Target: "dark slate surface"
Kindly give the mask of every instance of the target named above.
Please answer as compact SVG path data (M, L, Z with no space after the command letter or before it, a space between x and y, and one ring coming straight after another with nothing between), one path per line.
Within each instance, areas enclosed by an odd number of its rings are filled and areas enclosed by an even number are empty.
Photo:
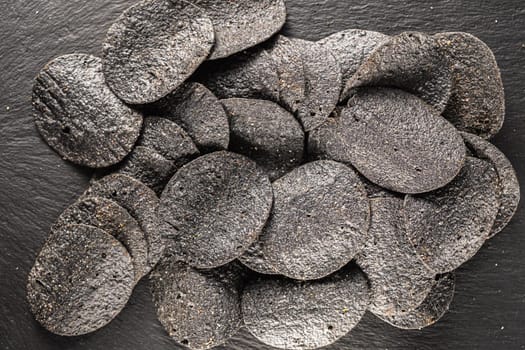
M146 284L141 283L125 311L107 327L91 335L72 339L56 337L46 332L32 319L25 301L26 276L53 220L82 192L89 178L89 172L72 166L60 160L39 138L33 125L30 106L30 94L33 77L48 60L57 55L75 52L99 53L106 29L122 10L133 2L128 0L52 0L14 1L0 0L3 15L0 25L0 65L2 76L0 89L0 349L175 349L156 320ZM513 162L521 179L525 176L525 70L525 5L522 0L419 1L415 0L288 0L289 19L283 33L307 39L317 39L344 28L359 28L394 33L406 30L441 31L468 31L480 37L493 49L502 68L507 97L507 119L503 130L494 140ZM399 331L368 315L353 333L328 349L525 349L525 235L525 214L521 207L512 223L500 234L485 245L477 256L458 271L456 297L449 312L437 325L422 331ZM222 349L268 349L243 333Z

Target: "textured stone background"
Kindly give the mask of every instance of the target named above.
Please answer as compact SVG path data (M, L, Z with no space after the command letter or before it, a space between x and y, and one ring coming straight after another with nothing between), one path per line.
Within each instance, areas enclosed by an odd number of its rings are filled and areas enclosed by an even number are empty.
M141 283L125 311L107 327L91 335L72 339L56 337L41 329L31 317L24 298L26 276L53 220L84 190L90 173L61 161L39 138L33 125L30 106L30 94L33 77L48 60L57 55L75 52L98 53L107 28L120 12L134 1L126 0L56 0L14 1L0 0L3 15L0 27L0 189L0 349L107 349L175 349L155 318L146 284ZM503 131L493 140L513 162L522 181L525 174L525 70L525 5L522 0L419 1L415 0L287 0L289 19L283 33L307 39L318 39L333 32L348 28L359 28L382 31L391 35L405 30L440 31L467 31L479 36L494 50L502 69L507 97L507 118ZM525 349L525 343L525 235L525 214L521 208L506 230L485 245L477 256L458 271L456 297L448 314L435 326L422 331L404 331L395 329L368 315L353 333L328 349ZM268 349L244 333L226 345L223 349Z

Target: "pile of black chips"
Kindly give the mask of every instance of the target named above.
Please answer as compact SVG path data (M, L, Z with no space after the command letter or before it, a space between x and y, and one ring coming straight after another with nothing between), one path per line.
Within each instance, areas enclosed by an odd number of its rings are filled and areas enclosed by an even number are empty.
M491 50L478 39L467 33L404 33L393 36L362 30L346 30L315 42L275 35L285 22L286 12L283 0L210 1L144 0L126 10L109 30L101 58L83 54L65 55L49 62L36 78L33 97L37 126L44 140L63 158L80 165L98 169L88 190L58 218L30 273L27 294L34 317L49 331L69 337L92 332L109 323L125 306L137 282L148 273L159 320L173 340L192 349L207 349L224 343L243 326L264 343L284 349L310 349L329 345L352 330L367 310L396 327L416 330L434 324L447 310L454 294L454 270L473 256L486 241L508 225L520 198L515 171L505 156L487 140L498 132L504 120L504 95L499 70Z

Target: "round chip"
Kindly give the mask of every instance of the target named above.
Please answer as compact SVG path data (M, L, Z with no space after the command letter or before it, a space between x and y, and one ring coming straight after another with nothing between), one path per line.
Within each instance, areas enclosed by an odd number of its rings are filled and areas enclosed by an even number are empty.
M35 112L35 123L43 139L63 158L76 164L96 168L108 167L119 162L131 151L140 133L142 118L141 114L128 107L117 98L105 83L101 60L93 56L82 54L73 54L59 57L48 63L36 78L33 88L33 105Z
M434 284L434 276L419 259L412 245L406 236L405 223L403 212L403 199L391 196L390 197L371 199L371 221L369 233L370 236L362 252L357 256L356 261L368 278L371 286L371 304L368 309L375 314L390 316L401 314L413 310L421 304Z
M455 283L455 273L449 273L444 275L435 277L437 281L421 305L414 310L402 315L384 316L378 315L379 318L397 328L412 330L421 329L434 324L447 312L454 297Z
M148 147L154 150L165 158L173 162L176 170L199 155L199 151L189 135L178 125L169 119L156 117L148 117L144 119L144 125L142 133L137 145Z
M304 75L305 75L305 97L299 107L297 116L306 132L313 130L325 121L335 108L338 101L341 88L341 70L335 58L329 50L314 42L294 38L293 41L295 46L299 51L302 58Z
M175 163L167 159L149 147L137 146L134 149L126 159L118 168L115 173L123 174L133 178L141 182L152 189L155 193L160 194L169 180L170 180L176 171L176 167Z
M159 114L163 117L172 120L182 127L193 140L197 147L203 152L207 152L227 149L229 142L229 129L227 117L221 104L215 95L204 86L198 83L189 82L184 84L171 94L157 102L155 106Z
M205 271L195 269L168 256L162 260L151 274L151 289L157 313L157 317L171 338L188 348L198 350L210 349L225 342L237 332L242 324L241 305L240 296L234 279L228 278L215 271Z
M275 63L279 79L279 101L290 113L296 113L305 98L305 90L306 86L301 53L296 46L294 41L282 35L278 35L271 44L268 52Z
M135 281L139 280L148 272L148 261L147 240L137 221L122 207L110 200L96 197L86 197L76 202L67 208L59 217L53 226L51 231L56 231L65 226L72 225L88 225L100 228L120 241L128 251L131 257L135 273Z
M468 33L441 33L434 35L451 62L454 82L451 96L443 115L449 120L460 130L476 134L484 138L489 138L497 134L503 125L505 114L505 102L503 85L499 68L493 53L489 47L479 39Z
M271 181L273 181L289 172L302 163L304 150L304 135L301 126L294 116L273 102L264 100L244 99L233 98L221 101L229 118L230 130L230 150L248 157L257 163L268 175Z
M401 90L382 88L365 88L357 91L339 117L331 118L321 127L311 133L309 140L309 153L319 158L326 158L351 164L362 174L371 181L380 186L393 191L403 193L424 193L445 186L458 174L464 162L466 155L464 143L458 131L432 108L417 97Z
M274 203L271 216L260 238L263 243L264 255L277 272L288 277L300 280L320 279L338 270L349 262L363 248L368 236L369 217L370 211L367 194L356 173L345 165L331 161L316 161L297 168L273 183Z
M216 59L226 57L246 49L264 41L280 30L284 24L286 19L286 9L284 0L247 0L241 1L219 0L193 0L191 1L204 10L207 15L211 18L215 32L215 44L209 59Z
M333 34L317 42L320 45L333 54L337 61L341 69L342 75L342 89L345 86L347 81L350 80L360 66L376 48L385 43L391 37L378 32L355 29L347 29Z
M342 95L344 99L350 97L354 88L366 86L389 86L404 89L418 96L431 105L440 113L444 111L451 94L452 84L452 75L448 60L438 42L433 36L422 33L408 32L394 36L373 51L359 68L355 74L347 83Z
M256 163L243 156L228 152L222 151L200 157L181 168L171 180L162 194L159 209L159 217L168 224L169 246L172 252L191 265L198 268L211 268L223 265L237 258L255 242L269 215L272 203L272 189L269 179L258 167Z
M498 184L497 173L489 162L474 158L468 157L465 165L458 176L449 185L436 191L418 196L406 195L404 205L407 227L407 236L422 260L434 273L445 273L455 269L475 255L490 233L500 206L498 199Z
M264 343L277 348L286 349L314 349L332 344L352 330L358 323L364 314L369 302L369 289L366 278L359 270L354 268L343 271L326 279L316 281L300 282L278 277L262 278L244 289L242 300L242 307L244 324L255 337Z
M498 148L487 141L475 135L466 133L461 133L467 146L474 154L478 158L489 161L494 167L497 173L499 181L499 197L500 207L494 224L488 237L491 238L503 230L513 217L517 209L520 199L520 185L515 170L511 163L503 153Z
M279 101L279 78L276 64L272 58L266 51L261 48L257 48L252 50L242 52L224 60L209 63L202 68L197 74L197 78L219 98L224 99L237 97L244 98L267 99L275 102Z
M144 0L126 9L109 30L103 47L104 69L106 81L115 94L127 103L142 104L153 102L165 96L184 82L208 56L214 43L214 32L211 20L196 6L184 0Z
M62 336L77 336L93 332L107 324L121 312L131 295L134 284L133 264L127 250L121 243L101 229L85 225L70 225L60 227L53 231L39 253L28 277L27 298L32 312L38 322L49 331Z
M241 263L253 271L261 274L270 275L274 275L278 274L274 267L270 264L264 255L263 243L258 239L254 244L245 251L243 255L238 258Z
M81 198L88 197L100 197L112 200L127 210L133 218L137 220L146 237L148 244L148 265L149 269L153 268L163 254L164 247L164 243L161 235L165 227L158 219L156 211L157 211L159 200L153 191L141 182L126 175L120 174L111 174L97 181L93 182L89 188L85 191Z

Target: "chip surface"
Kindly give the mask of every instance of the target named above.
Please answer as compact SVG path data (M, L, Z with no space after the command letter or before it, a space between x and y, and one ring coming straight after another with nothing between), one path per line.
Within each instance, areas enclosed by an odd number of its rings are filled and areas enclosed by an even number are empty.
M452 74L448 59L438 42L433 36L422 33L412 32L407 32L392 37L385 43L374 50L367 59L358 69L355 75L347 83L342 95L344 99L350 97L354 88L366 86L391 86L406 90L418 96L431 105L440 113L444 111L450 97L452 88Z
M339 98L341 83L341 70L335 58L329 50L314 42L293 38L294 46L299 50L303 63L303 70L305 77L305 97L299 107L297 116L306 132L313 130L325 121L335 108Z
M262 48L254 48L254 49L242 52L223 60L212 62L204 66L197 74L197 79L201 82L219 98L224 99L237 97L240 98L248 98L265 99L277 102L279 99L279 78L276 63L268 53Z
M158 319L171 337L179 343L191 349L209 349L225 342L236 333L242 324L241 302L235 279L225 278L220 272L199 270L193 268L170 257L164 257L150 275L151 289Z
M497 134L503 125L505 114L505 103L504 90L500 71L494 55L489 47L479 39L469 33L441 33L434 35L448 57L452 66L453 78L454 83L451 96L443 115L449 120L460 130L476 134L484 138L489 138Z
M121 312L130 297L134 284L133 264L127 250L121 243L101 229L85 225L71 225L61 227L52 232L37 257L34 265L29 274L27 289L27 297L32 313L40 324L49 331L62 336L77 336L92 332L106 325Z
M203 9L206 14L211 18L215 33L215 44L209 59L216 59L226 57L255 45L264 41L280 30L284 24L286 19L286 9L284 0L245 0L241 1L221 0L192 0L193 3Z
M153 102L165 96L184 82L208 56L214 43L214 32L211 20L196 6L184 0L143 0L124 11L110 28L103 46L104 72L108 86L124 101L131 104L143 104Z
M200 157L181 168L169 182L161 197L158 216L167 224L169 250L191 265L198 268L211 268L223 265L237 258L255 242L269 215L273 198L271 185L269 179L257 165L246 157L229 152L221 151Z
M403 315L385 316L377 316L384 321L398 328L405 329L421 329L429 326L435 323L447 312L454 297L455 285L455 275L453 272L440 276L436 276L436 283L421 305L414 310Z
M342 75L342 88L344 88L347 82L356 72L359 67L377 47L386 42L390 37L384 34L377 32L358 29L348 29L333 34L316 42L333 54L341 69Z
M114 237L123 244L131 256L135 274L135 280L138 281L147 273L148 246L146 238L137 221L122 207L110 200L97 197L86 197L76 202L67 208L59 217L52 227L52 231L61 229L61 227L72 225L87 225L96 227L104 231Z
M270 275L274 275L278 274L274 267L269 263L267 259L264 255L263 243L259 240L258 240L245 251L243 255L238 258L241 263L253 271L261 274Z
M489 235L489 239L503 230L513 217L517 209L520 199L520 187L518 178L513 166L506 156L495 146L489 142L475 135L461 132L467 146L474 154L478 158L489 161L494 167L497 173L499 181L499 197L500 207L494 224Z
M316 161L297 168L273 183L274 203L270 218L259 239L263 242L264 255L277 272L288 277L300 280L320 279L342 268L363 248L368 235L370 207L366 192L356 173L345 165L331 161Z
M405 221L403 210L403 199L391 196L391 197L371 199L371 222L369 232L369 237L363 250L356 258L356 262L367 276L371 286L371 301L369 310L375 314L390 316L401 314L413 310L421 304L434 284L434 276L421 261L418 257L415 250L406 236Z
M497 173L489 162L474 158L468 157L465 165L458 176L449 185L436 191L416 196L406 195L404 205L407 228L407 236L422 260L434 273L445 273L455 269L475 255L490 233L500 206L498 199L498 184Z
M164 229L164 225L158 219L156 211L157 211L159 200L153 191L141 182L126 175L120 174L111 174L97 181L93 182L90 186L84 193L81 198L88 197L100 197L112 200L127 210L133 218L137 220L146 237L148 244L148 265L149 269L153 268L163 254L164 248L164 243L161 235Z
M106 167L118 163L131 151L135 142L139 136L142 123L142 115L128 107L117 98L105 83L101 60L94 56L82 54L72 54L56 58L47 64L37 77L33 87L33 105L35 112L35 123L40 134L47 144L53 148L63 158L76 164L96 168Z
M229 131L228 120L221 103L215 95L203 85L198 83L189 82L184 84L172 93L159 101L155 104L158 114L163 117L172 120L184 129L193 140L197 147L203 152L208 152L227 149L229 142Z
M330 345L346 334L356 326L364 314L369 302L369 289L366 278L357 268L347 269L320 281L300 282L278 277L262 278L246 287L242 297L242 307L244 324L255 337L264 343L277 348L286 349L312 349Z
M230 151L245 155L257 163L268 175L272 182L297 167L303 161L304 147L304 134L300 124L293 115L271 101L233 98L221 101L229 118L230 130Z
M458 174L464 162L466 155L464 143L459 132L433 109L416 96L401 90L382 88L365 88L357 91L339 117L331 118L318 129L312 132L309 139L309 154L322 159L330 159L351 164L370 181L392 191L403 193L424 193L445 186Z

